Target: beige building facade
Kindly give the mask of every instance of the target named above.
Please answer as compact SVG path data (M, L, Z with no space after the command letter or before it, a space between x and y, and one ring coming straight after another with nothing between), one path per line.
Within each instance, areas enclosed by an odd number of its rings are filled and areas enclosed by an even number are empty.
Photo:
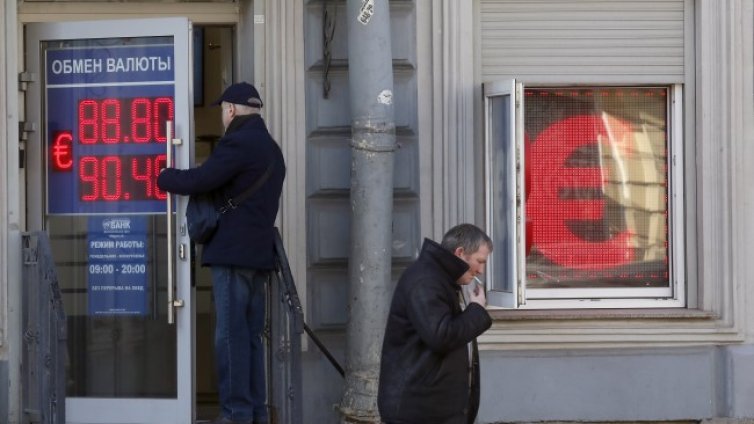
M390 2L396 137L392 261L394 280L418 252L423 237L438 239L451 225L470 221L488 230L496 245L486 279L494 325L480 340L483 376L479 423L553 421L658 421L754 418L754 267L748 246L754 238L754 172L748 161L754 154L754 3L750 0L539 0L526 2L510 0L394 0ZM350 227L350 128L347 13L345 0L263 1L242 0L137 2L2 0L0 57L0 382L0 422L27 423L23 407L23 233L49 232L68 318L68 421L79 423L152 423L150 416L203 418L213 407L215 377L211 369L212 303L208 272L178 259L178 293L190 306L176 309L176 323L163 323L160 250L151 241L168 237L154 209L132 211L127 197L106 184L109 163L156 151L127 150L147 127L155 135L144 144L159 144L163 134L148 119L170 115L184 144L176 148L178 162L187 166L207 155L222 131L218 110L209 104L230 82L253 81L264 101L263 117L286 157L287 171L278 223L307 321L339 358L344 358ZM98 276L110 268L94 267L94 228L108 218L132 218L134 241L146 240L143 276L128 281L148 292L121 316L94 294ZM105 48L142 48L130 66L138 72L141 58L159 56L167 44L173 80L55 81L54 61L85 74L86 59ZM312 344L304 352L304 409L307 422L335 422L344 382ZM76 186L70 205L54 206L56 163L51 148L64 148L69 129L77 175L58 184ZM73 93L78 109L69 115L55 109L58 90ZM98 146L112 139L127 147L106 161ZM131 187L142 187L144 165L133 165ZM105 95L76 93L88 86L104 88ZM154 361L177 364L163 376ZM86 203L96 186L104 201ZM166 70L168 61L162 57L153 70ZM109 208L105 195L125 209ZM164 348L153 348L157 340L170 340ZM188 241L177 231L176 247Z

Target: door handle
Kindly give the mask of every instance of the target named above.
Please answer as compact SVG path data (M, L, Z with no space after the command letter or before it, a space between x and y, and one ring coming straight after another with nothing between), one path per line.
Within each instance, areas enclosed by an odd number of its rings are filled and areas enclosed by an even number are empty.
M167 204L167 263L167 276L168 324L175 324L175 308L184 306L184 301L181 299L176 299L175 272L174 238L173 195L168 193L166 200ZM166 163L167 167L174 167L173 148L174 145L179 145L183 142L179 139L173 139L173 121L166 121Z

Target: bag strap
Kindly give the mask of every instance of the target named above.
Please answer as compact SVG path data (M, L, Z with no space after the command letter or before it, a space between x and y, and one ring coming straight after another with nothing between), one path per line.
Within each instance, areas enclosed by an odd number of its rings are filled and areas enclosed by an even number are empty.
M262 186L267 181L271 174L274 167L274 158L268 166L260 178L256 180L254 184L238 195L234 198L229 198L226 202L218 211L221 215L231 209L234 209L241 203L248 198Z

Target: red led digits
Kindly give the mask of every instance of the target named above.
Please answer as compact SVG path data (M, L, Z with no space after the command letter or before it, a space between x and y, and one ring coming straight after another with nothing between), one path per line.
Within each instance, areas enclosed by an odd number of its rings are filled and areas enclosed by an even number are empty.
M153 185L154 193L154 197L159 200L167 200L167 192L160 190L156 183L157 178L160 174L161 170L167 166L167 157L164 153L160 155L157 155L154 159L153 175L155 183Z
M83 100L79 103L78 114L79 131L78 132L80 144L93 144L97 143L99 136L99 110L97 102L98 101L86 99L88 100Z
M77 169L78 198L84 202L156 201L167 199L167 194L157 187L156 181L161 169L166 166L166 155L153 153L155 148L149 144L166 142L165 122L174 119L175 112L173 97L150 97L86 99L79 100L77 113L78 143L82 145L77 155L73 154L73 132L61 132L54 137L50 152L52 167L55 171Z
M57 171L70 171L73 165L72 153L73 143L73 137L70 131L64 131L66 132L61 132L55 135L51 151L53 169Z
M166 121L174 119L174 102L172 97L138 97L136 98L126 98L84 99L79 102L78 109L78 140L80 144L92 144L149 143L153 142L162 143L166 141L164 125Z
M128 155L82 156L79 161L79 172L78 191L81 200L86 202L95 201L113 202L118 201L163 200L167 198L167 194L158 189L156 181L160 171L166 165L166 154L157 154L155 155Z
M168 194L158 189L156 182L161 170L166 166L167 159L165 154L153 156L144 157L144 167L138 164L138 157L132 159L131 171L133 180L142 182L144 185L144 196L147 198L153 198L157 200L165 200Z
M152 137L151 126L151 122L152 111L151 102L146 98L137 98L133 100L131 107L131 134L134 142L139 143L144 143L149 142Z
M174 114L174 106L173 99L169 97L161 97L155 99L153 108L154 114L153 122L154 128L154 137L156 141L162 143L166 142L165 126L164 123L169 120L173 120Z
M95 157L88 156L82 158L79 162L79 191L81 194L81 200L86 201L93 201L99 199L99 172L98 159Z
M131 177L134 181L138 181L144 183L144 189L145 197L150 197L152 194L152 185L153 179L152 162L148 156L144 161L139 160L142 159L135 157L131 159ZM145 165L140 166L139 162L141 162Z
M107 201L114 201L121 200L122 190L122 169L120 156L106 156L101 159L101 174L103 177L101 181L102 195L103 199Z
M104 99L101 104L101 129L102 141L107 144L112 144L119 143L121 139L121 105L120 100L114 99Z

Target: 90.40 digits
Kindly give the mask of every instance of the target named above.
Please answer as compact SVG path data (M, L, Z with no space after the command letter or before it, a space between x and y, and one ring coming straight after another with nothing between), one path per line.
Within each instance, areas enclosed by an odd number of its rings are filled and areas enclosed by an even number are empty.
M166 142L165 122L174 119L174 103L172 97L137 97L128 98L83 99L79 101L77 117L78 121L78 143L83 144L103 144Z
M156 181L161 169L166 166L166 154L157 154L155 155L139 155L133 156L127 155L83 156L79 159L78 177L78 190L81 200L86 201L158 200L165 200L168 194L158 189Z

